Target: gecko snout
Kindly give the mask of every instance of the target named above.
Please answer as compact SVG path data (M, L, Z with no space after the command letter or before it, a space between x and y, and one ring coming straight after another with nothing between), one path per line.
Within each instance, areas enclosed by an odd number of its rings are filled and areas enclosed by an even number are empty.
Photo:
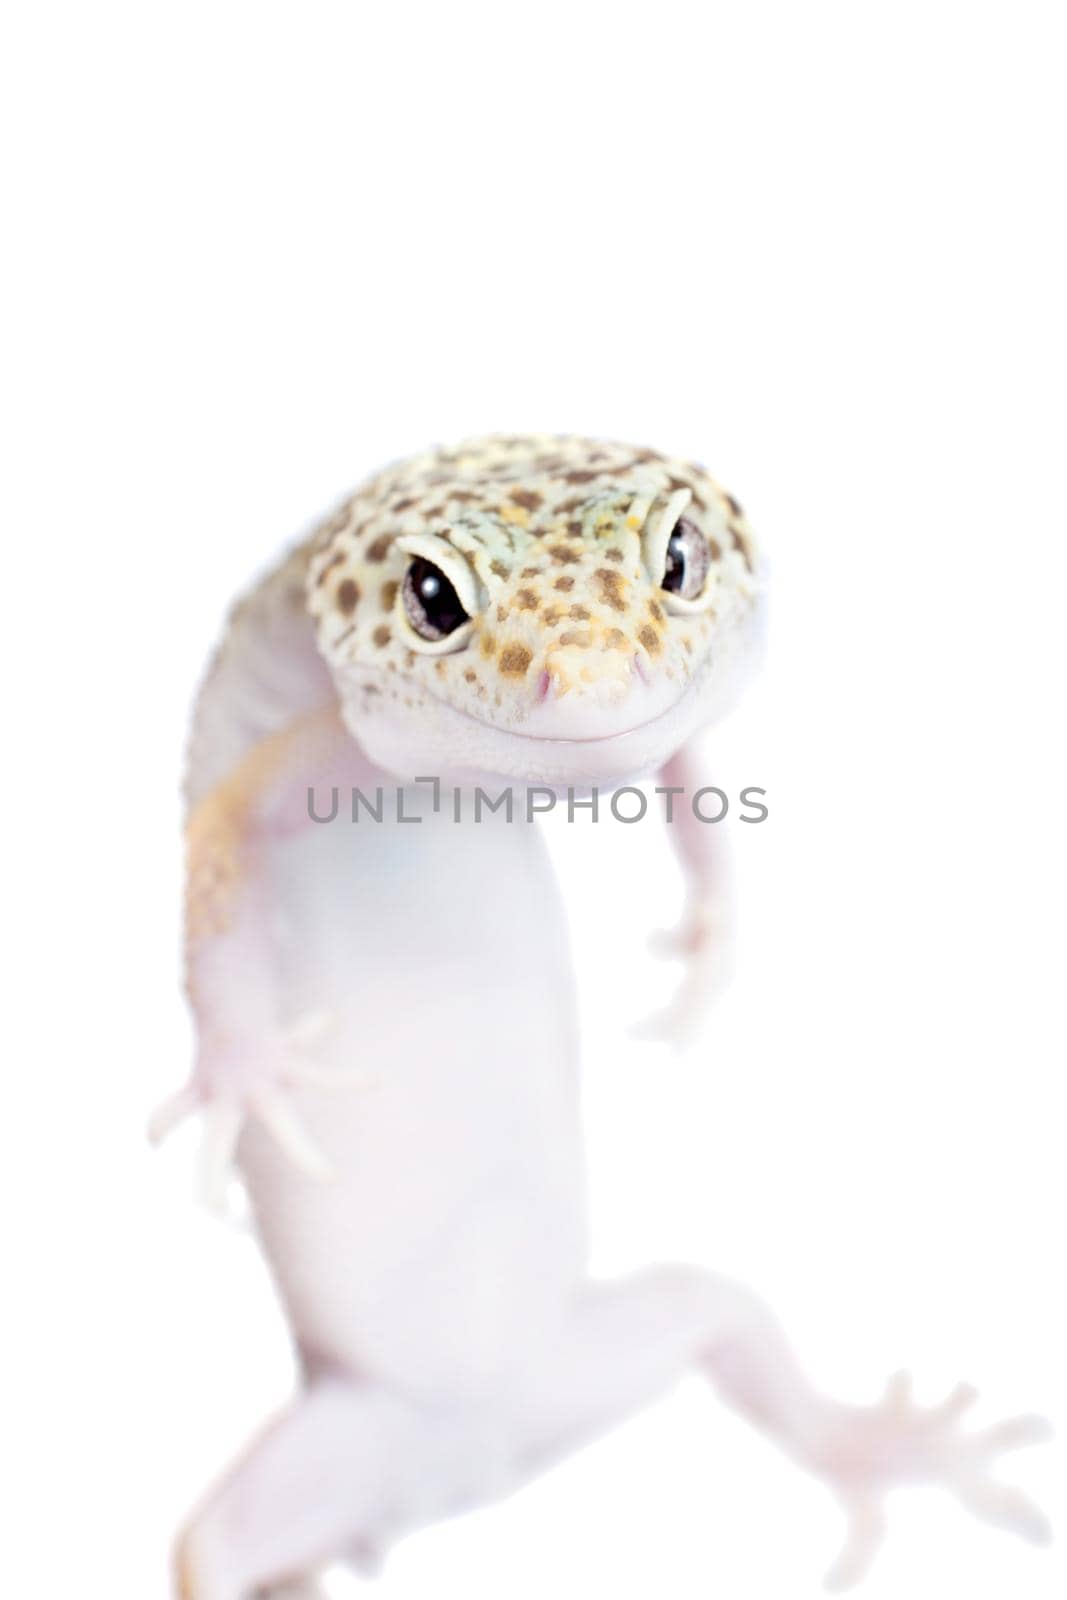
M627 697L634 685L634 670L631 654L624 650L591 650L582 641L571 644L563 643L548 651L536 685L536 693L538 701L559 700L572 696L603 706L617 704Z
M545 653L541 666L528 681L530 731L549 738L583 739L608 737L646 723L672 707L677 698L677 686L655 670L644 651L628 642L617 648L587 648L579 644L562 644Z

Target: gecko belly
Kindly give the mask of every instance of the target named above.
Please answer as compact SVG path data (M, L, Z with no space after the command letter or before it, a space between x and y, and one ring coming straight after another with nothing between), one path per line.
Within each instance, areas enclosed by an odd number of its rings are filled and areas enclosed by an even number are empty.
M531 1360L561 1314L584 1265L584 1191L575 1071L575 1023L566 926L544 845L533 827L496 818L457 824L422 799L405 797L406 810L418 823L349 821L343 805L336 820L272 844L266 867L275 908L279 1012L286 1023L320 1011L330 1019L313 1053L323 1072L362 1069L371 1082L299 1089L294 1108L334 1168L332 1177L318 1181L295 1169L258 1129L246 1133L240 1154L256 1221L304 1358L441 1393L494 1388Z

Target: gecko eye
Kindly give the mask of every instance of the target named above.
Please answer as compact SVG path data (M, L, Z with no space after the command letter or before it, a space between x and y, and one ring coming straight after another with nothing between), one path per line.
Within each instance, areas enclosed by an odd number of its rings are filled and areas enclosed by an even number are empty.
M675 526L667 542L661 588L685 601L696 601L704 589L711 563L711 554L707 540L698 528L688 519L682 516Z
M409 565L402 586L402 602L407 619L413 629L423 640L441 642L470 620L452 583L440 568L424 557L416 556Z

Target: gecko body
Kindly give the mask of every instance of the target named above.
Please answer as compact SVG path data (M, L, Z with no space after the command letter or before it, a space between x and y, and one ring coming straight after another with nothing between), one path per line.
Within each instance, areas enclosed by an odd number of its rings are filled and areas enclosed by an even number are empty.
M188 985L199 1037L193 1078L157 1120L157 1133L193 1109L205 1115L205 1183L219 1196L235 1159L294 1336L302 1382L290 1406L206 1497L177 1541L176 1584L180 1600L241 1600L309 1585L333 1561L373 1565L404 1532L496 1497L660 1395L691 1368L840 1495L850 1529L833 1581L860 1577L880 1539L884 1491L907 1478L944 1483L977 1513L1040 1537L1040 1514L988 1476L999 1450L1037 1434L1028 1420L969 1435L957 1426L969 1393L920 1409L898 1382L871 1408L841 1406L812 1389L771 1316L748 1290L698 1268L662 1267L606 1284L588 1278L573 982L563 910L537 827L496 810L465 826L434 806L427 776L454 787L607 788L660 771L672 785L695 784L686 743L737 698L759 645L762 584L750 529L737 503L696 465L631 446L551 436L476 440L386 468L289 554L238 607L199 696L188 765ZM721 887L705 829L681 806L672 831L690 891L678 943L690 964L677 1009L699 1001L722 926ZM368 793L405 784L405 823L387 806L379 823L318 825L309 815L308 790Z

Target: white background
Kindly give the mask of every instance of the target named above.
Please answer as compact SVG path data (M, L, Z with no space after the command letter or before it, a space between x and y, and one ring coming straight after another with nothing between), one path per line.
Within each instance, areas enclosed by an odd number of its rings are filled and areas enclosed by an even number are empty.
M983 1385L986 1415L1036 1406L1067 1427L1063 1140L1064 323L1062 13L1054 4L585 5L62 5L14 8L2 44L4 199L5 912L3 1447L14 1470L4 1503L4 1592L163 1599L166 1544L178 1516L288 1386L286 1337L252 1246L191 1207L191 1139L153 1159L142 1141L146 1110L185 1075L191 1038L178 987L179 771L189 698L228 601L286 540L383 460L473 431L542 428L614 435L700 458L743 499L773 559L772 646L762 682L707 747L712 777L770 789L769 823L733 830L742 913L739 979L686 1060L626 1042L625 1023L665 988L643 938L677 907L678 881L656 828L553 830L571 904L586 1008L588 1112L598 1267L687 1255L738 1273L772 1300L821 1383L861 1400L904 1362L931 1399L962 1375ZM386 1596L814 1596L840 1529L830 1500L694 1384L506 1505L423 1534L396 1551ZM1063 1595L1065 1547L1038 1554L969 1523L937 1494L902 1496L870 1599ZM1011 1464L1067 1531L1064 1441Z

